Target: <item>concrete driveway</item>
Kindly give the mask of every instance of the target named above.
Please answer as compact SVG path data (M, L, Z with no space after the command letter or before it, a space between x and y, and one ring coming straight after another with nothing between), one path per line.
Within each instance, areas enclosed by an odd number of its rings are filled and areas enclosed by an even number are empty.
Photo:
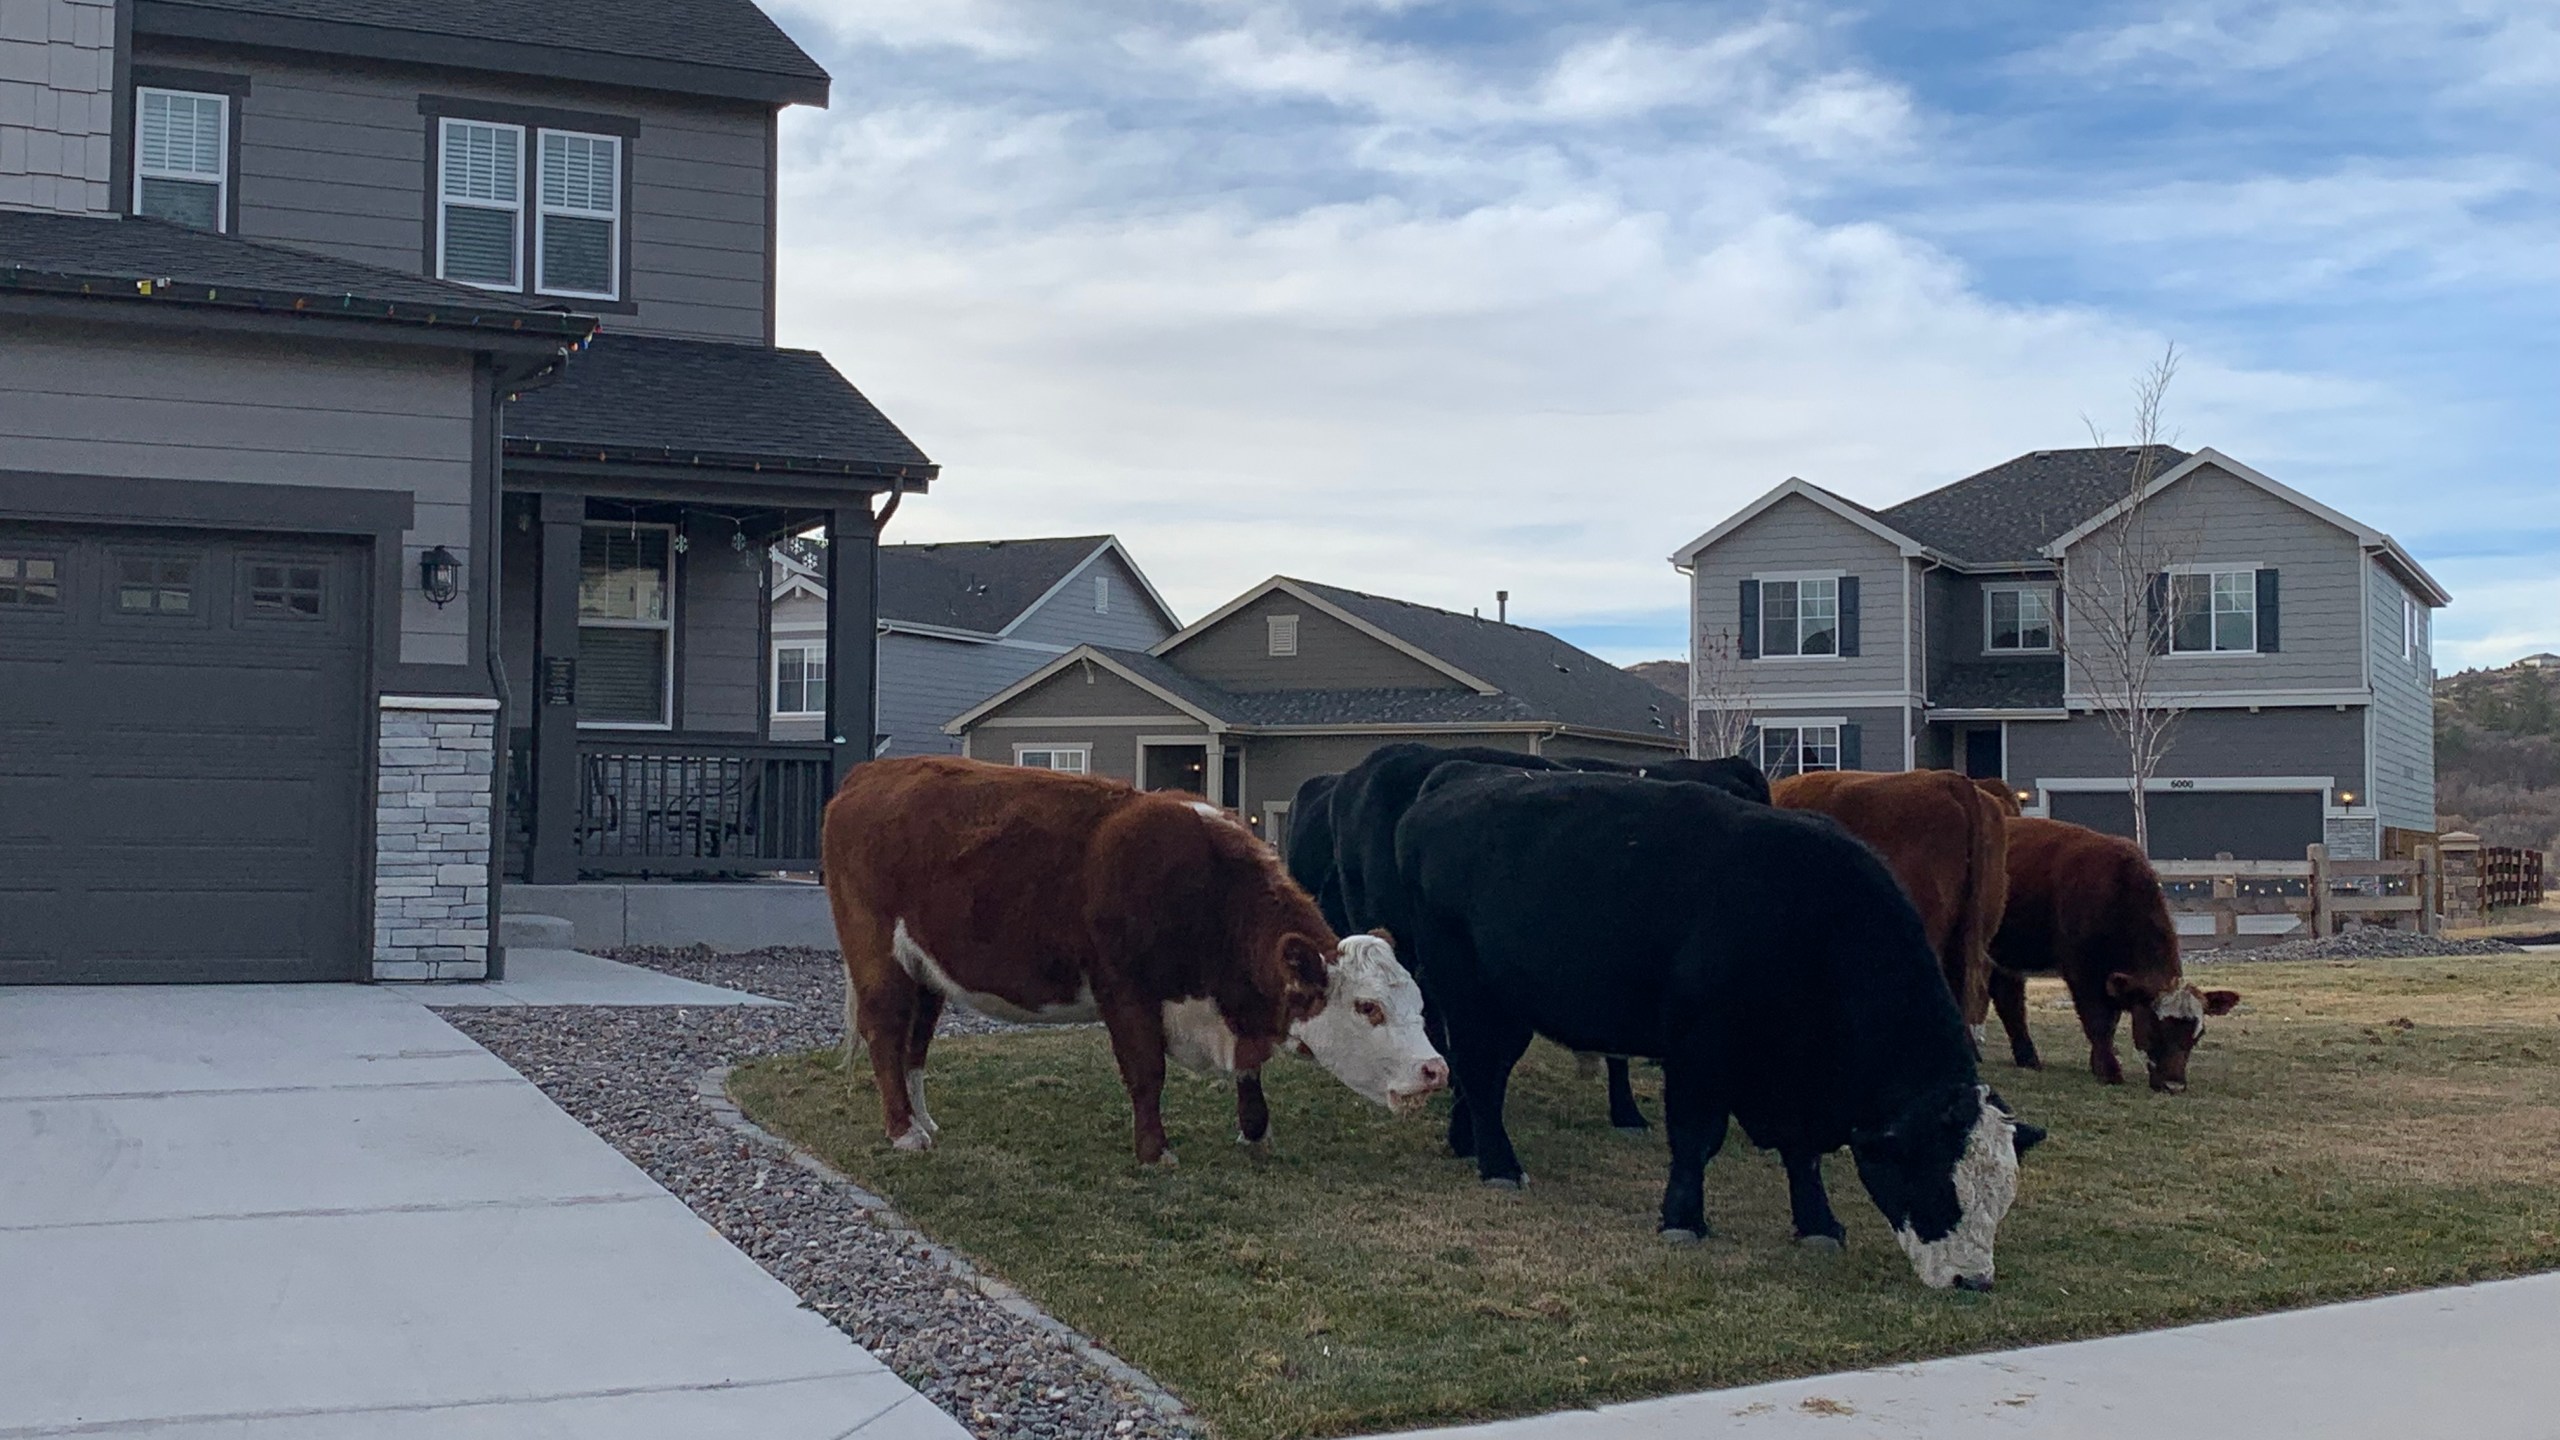
M449 1436L946 1440L966 1433L509 1068L433 1016L412 992L364 986L0 989L0 1436L145 1435L164 1440Z

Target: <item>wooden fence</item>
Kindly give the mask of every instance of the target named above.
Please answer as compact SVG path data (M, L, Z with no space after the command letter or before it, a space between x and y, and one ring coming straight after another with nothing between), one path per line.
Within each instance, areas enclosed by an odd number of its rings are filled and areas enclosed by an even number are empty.
M2434 847L2422 847L2416 859L2333 860L2315 843L2302 861L2235 860L2226 853L2212 860L2154 862L2174 916L2209 916L2210 928L2181 925L2182 945L2246 947L2306 936L2329 936L2355 922L2437 933L2440 858ZM2294 924L2248 924L2243 917L2293 917Z
M2544 854L2537 850L2482 845L2475 834L2452 831L2440 837L2443 859L2442 910L2454 924L2482 924L2493 909L2540 905L2544 891Z

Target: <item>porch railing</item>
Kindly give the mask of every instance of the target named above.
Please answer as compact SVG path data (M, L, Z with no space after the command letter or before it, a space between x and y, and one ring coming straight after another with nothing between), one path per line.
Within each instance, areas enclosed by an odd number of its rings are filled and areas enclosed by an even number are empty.
M582 733L578 740L579 800L572 837L581 876L602 878L816 871L824 806L832 791L832 754L829 745L691 737L636 737ZM509 765L511 852L527 855L534 843L534 767L530 731L514 736Z

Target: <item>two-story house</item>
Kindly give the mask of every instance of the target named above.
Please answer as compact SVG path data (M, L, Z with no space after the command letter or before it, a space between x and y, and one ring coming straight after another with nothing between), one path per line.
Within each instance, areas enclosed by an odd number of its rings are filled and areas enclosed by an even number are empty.
M0 980L471 977L491 967L498 882L810 868L833 776L874 747L872 572L879 526L936 467L819 354L776 346L777 118L785 105L826 103L829 77L748 0L430 4L395 0L11 0L0 43L0 901ZM829 698L816 736L779 741L770 730L763 555L775 540L827 533Z
M2071 635L2099 633L2085 608L2100 593L2146 594L2152 696L2180 713L2168 753L2145 791L2153 850L2160 858L2297 858L2315 841L2342 857L2372 857L2402 833L2434 831L2431 614L2451 597L2396 541L2219 452L2159 449L2150 464L2141 524L2168 560L2142 590L2124 591L2090 579L2112 552L2100 538L2130 502L2139 456L2130 446L2037 451L1886 508L1872 509L1800 479L1788 480L1681 549L1672 562L1692 578L1693 707L1714 698L1749 709L1752 752L1774 777L1814 768L1949 768L2009 781L2029 811L2129 835L2132 816L2124 748L2098 711L2098 697L2123 685L2115 670L2072 647Z
M1301 784L1317 774L1346 771L1381 744L1403 740L1635 762L1683 752L1678 698L1542 630L1287 577L1273 577L1146 650L1080 645L951 720L944 729L975 759L1108 776L1151 789L1179 789L1234 811L1273 845L1285 844L1292 800Z
M1180 623L1115 536L1098 535L882 546L879 557L878 728L882 755L957 754L960 743L942 729L955 716L1080 644L1143 650L1178 632ZM822 721L826 675L823 649L827 592L819 549L795 540L774 549L771 601L773 732L777 737L815 736Z

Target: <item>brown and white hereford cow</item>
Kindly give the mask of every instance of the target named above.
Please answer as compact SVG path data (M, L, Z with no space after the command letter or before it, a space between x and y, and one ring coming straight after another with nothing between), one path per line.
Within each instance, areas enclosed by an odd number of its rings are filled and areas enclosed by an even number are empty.
M930 1149L939 1131L924 1105L924 1058L946 999L998 1018L1027 1023L1104 1023L1134 1108L1139 1161L1170 1163L1159 1107L1167 1059L1238 1078L1242 1138L1259 1142L1268 1123L1257 1080L1259 1066L1283 1047L1310 1056L1371 1101L1408 1110L1447 1083L1447 1068L1423 1036L1421 993L1381 936L1338 937L1269 849L1246 829L1175 794L1143 793L1115 782L941 756L874 761L855 768L826 808L822 865L847 970L847 1069L867 1045L889 1135L900 1149Z
M2240 999L2236 991L2199 989L2185 981L2175 929L2156 872L2134 842L2064 822L2025 816L2007 820L2009 884L2006 915L1993 940L1992 996L2019 1066L2041 1068L2025 1017L2025 974L2056 973L2065 983L2089 1041L2091 1071L2105 1084L2123 1082L2113 1040L2119 1015L2131 1014L2132 1039L2145 1057L2152 1089L2172 1093L2185 1089L2189 1058L2209 1016L2227 1015Z
M1908 772L1816 771L1789 777L1771 787L1774 805L1824 813L1879 853L1914 905L1966 1024L1978 1033L1989 1013L1990 938L1999 926L2007 895L2006 835L1998 805L1971 780L1951 770L1924 770Z

